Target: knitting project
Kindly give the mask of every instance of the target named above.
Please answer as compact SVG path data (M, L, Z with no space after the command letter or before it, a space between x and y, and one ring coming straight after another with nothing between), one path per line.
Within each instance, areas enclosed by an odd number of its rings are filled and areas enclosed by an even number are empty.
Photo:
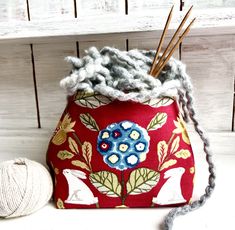
M185 214L202 206L211 195L215 187L215 167L212 161L212 154L210 150L210 145L205 133L199 124L193 104L194 100L192 93L192 87L190 78L187 74L183 63L173 58L171 58L157 79L148 74L156 51L131 50L129 51L121 51L117 49L109 47L105 47L99 51L94 46L87 51L87 55L83 58L67 57L67 61L74 66L69 76L60 81L60 85L67 91L68 95L72 95L78 91L84 91L88 93L98 92L99 93L121 101L126 101L130 100L138 102L142 102L151 99L163 96L168 96L177 98L183 113L183 118L187 123L190 118L194 125L196 131L203 142L204 150L209 167L209 179L208 184L205 190L205 194L200 197L200 199L184 206L175 208L166 216L164 223L164 229L168 230L172 229L173 220L177 216Z

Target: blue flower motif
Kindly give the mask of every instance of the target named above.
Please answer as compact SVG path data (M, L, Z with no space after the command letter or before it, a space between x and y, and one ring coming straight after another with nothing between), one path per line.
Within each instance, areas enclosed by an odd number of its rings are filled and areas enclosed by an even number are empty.
M97 143L97 148L98 152L102 154L104 158L104 162L112 168L115 168L122 171L128 168L133 168L137 166L140 162L144 161L149 150L149 144L150 138L148 134L146 129L133 122L125 120L118 123L114 123L109 125L103 130L99 132Z

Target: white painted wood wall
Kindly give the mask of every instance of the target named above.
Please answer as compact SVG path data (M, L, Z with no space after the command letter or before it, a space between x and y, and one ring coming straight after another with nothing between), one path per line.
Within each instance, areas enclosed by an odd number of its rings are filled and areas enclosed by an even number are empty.
M49 138L65 106L66 95L59 87L59 81L69 72L70 66L63 60L67 55L84 56L84 50L91 46L103 47L105 44L125 50L134 48L147 49L155 49L165 20L163 17L173 3L180 12L180 1L174 0L164 0L160 1L150 0L111 0L55 0L51 1L41 0L26 0L4 1L0 0L0 147L0 160L5 160L17 156L25 156L43 162ZM221 150L221 140L223 140L226 146L223 151L231 147L232 131L234 127L234 100L235 52L235 21L234 8L227 16L222 13L218 20L211 20L210 13L200 20L200 12L206 12L198 10L199 22L195 28L185 40L179 50L175 53L175 57L180 58L187 64L188 72L191 76L195 88L196 104L202 124L210 133L217 150ZM216 0L209 2L209 7L234 7L235 3L233 0L228 1ZM196 1L186 0L183 8L187 8L194 2L196 8L205 8L205 1ZM214 27L218 24L226 27ZM231 27L227 27L227 23L232 23ZM218 8L218 12L223 12ZM63 32L67 36L62 36ZM216 23L211 25L212 21Z

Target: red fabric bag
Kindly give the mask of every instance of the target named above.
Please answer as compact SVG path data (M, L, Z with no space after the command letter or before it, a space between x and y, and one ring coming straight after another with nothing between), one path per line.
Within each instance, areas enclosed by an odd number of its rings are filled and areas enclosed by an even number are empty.
M88 208L101 207L106 208L123 206L132 207L155 207L166 205L184 204L190 201L193 189L194 167L194 157L184 122L180 115L176 101L168 97L164 97L142 103L137 103L132 101L124 102L118 101L99 94L87 94L79 92L75 97L71 97L52 138L48 150L48 159L55 172L55 198L58 208Z

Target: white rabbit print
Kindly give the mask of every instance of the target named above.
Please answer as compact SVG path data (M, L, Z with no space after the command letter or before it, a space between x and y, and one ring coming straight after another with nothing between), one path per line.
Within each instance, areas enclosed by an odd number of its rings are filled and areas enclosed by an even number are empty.
M68 197L65 201L65 203L76 204L89 205L98 203L98 198L94 196L91 190L90 189L82 180L87 178L85 173L79 170L65 169L64 168L63 173L68 183L69 191Z
M180 167L176 168L170 169L164 173L164 179L168 179L164 184L158 194L157 197L153 197L153 198L152 202L156 204L161 205L177 204L186 202L182 194L181 187L181 180L183 173L184 175L185 170L183 167Z

